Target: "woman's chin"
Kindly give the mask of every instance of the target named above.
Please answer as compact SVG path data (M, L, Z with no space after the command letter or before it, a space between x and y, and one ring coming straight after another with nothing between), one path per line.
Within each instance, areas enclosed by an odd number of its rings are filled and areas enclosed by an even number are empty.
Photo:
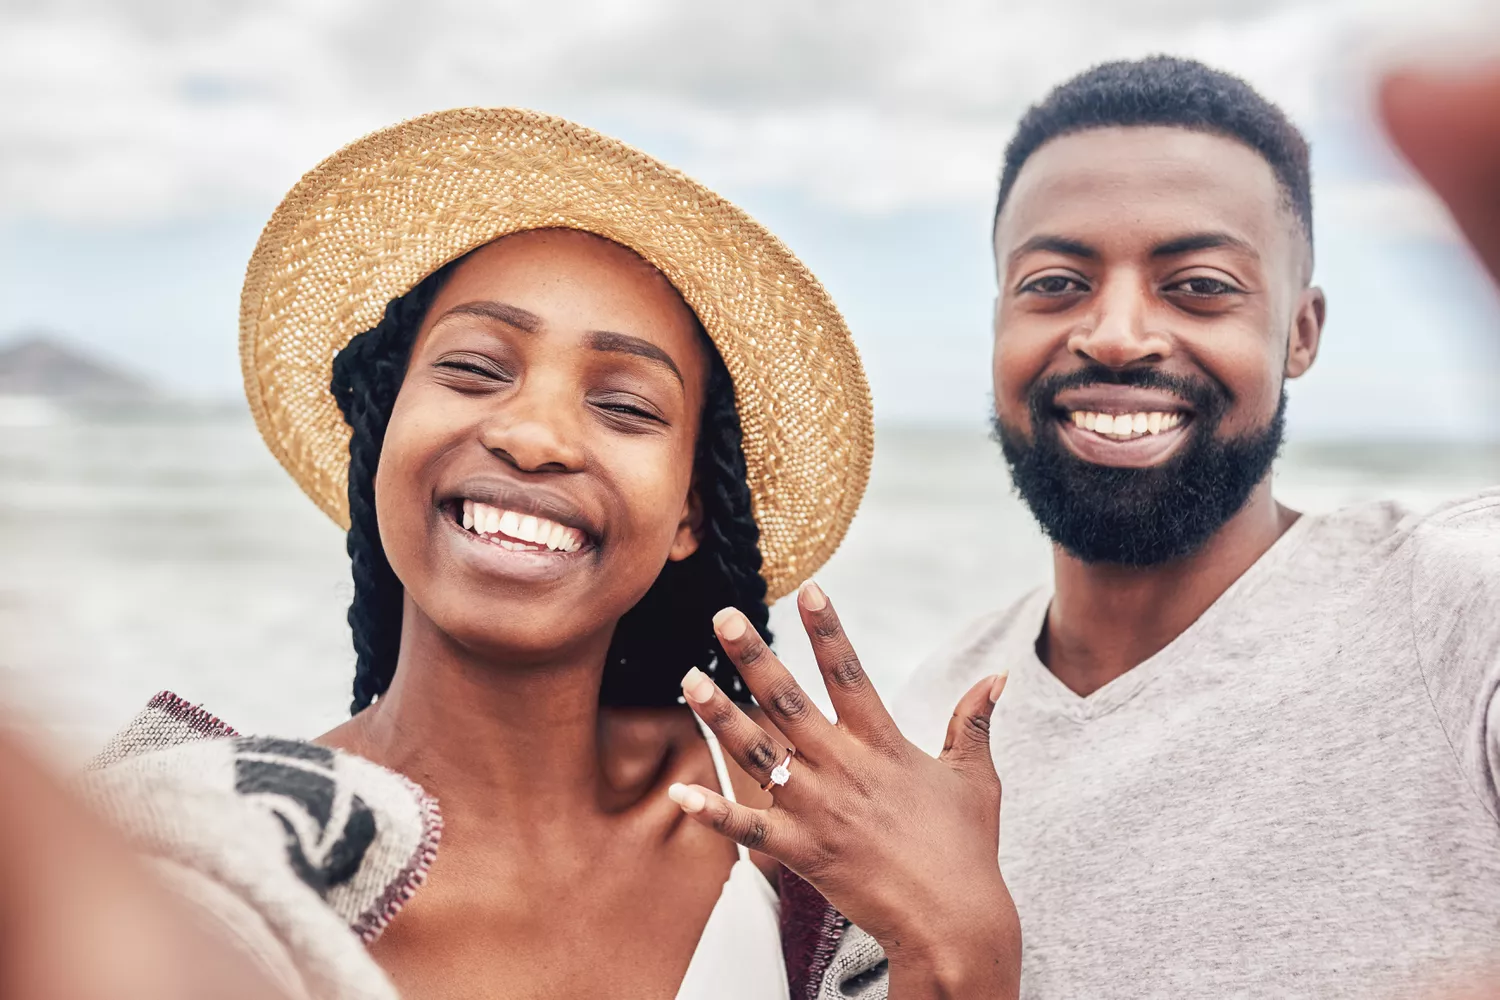
M603 656L612 638L615 624L633 602L629 593L603 592L588 586L573 587L566 576L547 587L531 581L520 584L513 580L478 579L446 569L413 581L403 627L426 635L411 637L444 660L451 654L475 664L495 664L525 668L543 668L581 656ZM579 583L591 582L591 577L581 577Z
M492 664L518 668L544 668L569 658L569 651L600 644L607 649L608 639L572 633L569 629L576 629L578 620L573 613L550 614L555 609L530 606L523 602L500 602L481 611L473 605L439 608L439 613L427 617L440 636L442 644L462 651L461 658L480 664Z

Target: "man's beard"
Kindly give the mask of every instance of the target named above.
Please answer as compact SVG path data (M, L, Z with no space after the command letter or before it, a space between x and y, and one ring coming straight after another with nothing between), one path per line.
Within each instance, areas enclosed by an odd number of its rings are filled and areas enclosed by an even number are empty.
M1223 440L1215 435L1230 402L1224 389L1213 382L1169 376L1150 369L1117 371L1092 368L1039 382L1028 396L1033 440L994 417L994 429L1016 489L1050 539L1082 562L1141 567L1160 565L1195 552L1242 508L1269 470L1282 444L1287 399L1284 384L1276 413L1265 427ZM1112 467L1083 461L1063 445L1054 400L1061 390L1103 383L1168 390L1190 402L1194 416L1183 432L1192 436L1177 454L1159 465L1143 468Z

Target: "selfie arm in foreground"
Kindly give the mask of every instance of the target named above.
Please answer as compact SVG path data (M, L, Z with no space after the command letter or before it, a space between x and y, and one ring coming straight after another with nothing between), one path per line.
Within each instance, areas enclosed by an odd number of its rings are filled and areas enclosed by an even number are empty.
M208 996L230 1000L299 1000L298 996L272 985L253 960L206 922L204 916L166 891L124 844L83 808L8 734L0 727L0 995L10 1000L187 1000Z
M1453 217L1491 276L1500 282L1500 61L1457 75L1412 70L1389 74L1381 84L1380 106L1386 129L1397 147L1448 206Z
M715 628L723 646L773 725L791 745L779 745L699 671L690 671L683 683L685 698L739 764L776 794L770 809L751 809L700 785L674 786L670 793L686 813L740 843L775 858L818 890L840 913L879 944L889 962L889 996L901 1000L920 998L1000 998L1018 996L1021 946L1020 923L998 865L1000 784L990 751L988 722L1006 681L1000 676L986 678L966 693L954 711L940 757L928 756L902 736L862 667L827 596L811 582L799 591L797 605L838 719L830 723L741 614L729 608L715 617ZM881 978L877 967L867 977Z
M1390 73L1380 82L1379 110L1390 139L1445 204L1482 265L1496 283L1500 285L1500 60L1457 73L1410 69ZM1431 991L1430 996L1479 1000L1500 996L1500 988L1490 985L1494 977L1477 977L1466 989Z

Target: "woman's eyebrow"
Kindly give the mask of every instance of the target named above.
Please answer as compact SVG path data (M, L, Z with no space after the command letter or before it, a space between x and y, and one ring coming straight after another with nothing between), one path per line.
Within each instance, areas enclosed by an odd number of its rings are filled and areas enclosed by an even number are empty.
M487 300L479 300L458 305L450 309L443 318L454 315L470 315L497 320L529 333L534 333L540 330L544 324L540 317L520 307L497 301Z
M638 337L610 331L591 331L588 335L589 346L597 351L630 354L647 359L663 366L682 384L683 380L679 367L665 351L648 341ZM545 324L541 317L520 307L494 300L478 300L451 307L442 318L457 315L470 315L496 320L529 333L539 332Z
M625 334L607 331L594 331L589 334L589 346L596 351L630 354L650 360L667 368L680 384L684 384L682 375L677 365L665 351L646 340Z

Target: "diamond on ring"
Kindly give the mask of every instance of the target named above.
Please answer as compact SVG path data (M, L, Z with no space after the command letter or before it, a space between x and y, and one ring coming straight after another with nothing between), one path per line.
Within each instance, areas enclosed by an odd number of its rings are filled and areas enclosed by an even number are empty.
M787 747L784 759L771 770L767 781L762 787L763 791L768 791L772 788L786 785L790 777L789 765L796 753L795 748Z

